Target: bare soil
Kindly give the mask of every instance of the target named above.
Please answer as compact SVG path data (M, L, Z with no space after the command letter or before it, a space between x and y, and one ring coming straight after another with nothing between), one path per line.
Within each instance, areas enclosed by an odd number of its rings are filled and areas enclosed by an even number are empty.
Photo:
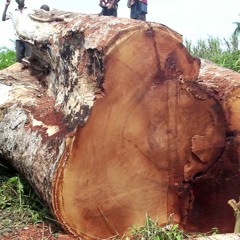
M38 223L40 224L29 225L19 229L15 231L12 231L4 233L0 238L2 240L75 240L79 239L60 231L54 225L50 224L42 223Z

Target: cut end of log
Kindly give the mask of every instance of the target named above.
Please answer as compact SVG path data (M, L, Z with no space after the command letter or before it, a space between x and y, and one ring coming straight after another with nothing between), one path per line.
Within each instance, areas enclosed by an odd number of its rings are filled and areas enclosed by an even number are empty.
M222 113L215 100L195 84L191 82L182 83L183 78L194 81L198 75L199 67L199 62L192 58L178 41L165 32L157 29L151 32L142 29L121 42L118 38L118 44L106 55L104 64L105 74L103 86L105 93L104 97L96 100L89 118L85 126L78 129L70 146L66 150L55 178L57 182L54 192L54 210L60 221L66 229L76 235L92 238L105 238L126 233L133 224L143 225L146 212L151 216L157 217L160 223L166 223L171 213L175 213L177 221L183 221L183 216L179 207L183 182L190 181L199 173L206 171L217 159L225 146L224 123Z

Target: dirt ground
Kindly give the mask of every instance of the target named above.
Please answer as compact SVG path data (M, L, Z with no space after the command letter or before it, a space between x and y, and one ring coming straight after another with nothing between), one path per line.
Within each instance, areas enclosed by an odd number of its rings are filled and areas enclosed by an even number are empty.
M39 224L29 225L23 228L13 231L8 232L1 236L0 237L1 240L77 240L80 238L75 238L72 236L60 231L53 225L50 224L40 223Z

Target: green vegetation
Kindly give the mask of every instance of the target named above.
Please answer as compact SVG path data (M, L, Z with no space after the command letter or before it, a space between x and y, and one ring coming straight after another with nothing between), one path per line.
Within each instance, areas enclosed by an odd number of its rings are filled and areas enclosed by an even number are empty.
M173 215L170 216L168 224L164 226L159 226L158 222L157 220L153 221L150 216L146 214L145 225L140 227L141 226L133 226L131 229L131 236L126 238L126 240L132 239L137 240L177 240L192 239L198 237L207 236L211 235L218 234L218 229L214 228L209 232L204 234L200 234L196 233L192 234L187 234L183 232L180 228L178 224L174 224L171 219Z
M210 38L206 40L198 40L196 44L195 45L190 41L185 40L185 45L188 50L193 56L205 59L207 59L221 66L231 69L235 71L240 72L240 51L238 48L238 36L234 33L231 38L227 41L226 39L222 40L218 38Z
M238 36L240 33L240 22L232 22L237 25L236 29L234 30L233 35L234 35Z
M178 240L187 239L190 237L181 230L180 229L178 224L172 224L171 221L165 226L162 227L158 225L158 221L153 221L150 216L146 215L145 226L133 226L131 229L131 237L132 235L135 240L173 240L171 239Z
M0 48L0 70L5 68L11 65L16 62L16 55L15 51L8 49L4 47Z
M15 231L16 229L24 227L29 224L37 223L41 222L52 221L52 218L48 210L40 200L34 191L26 181L20 176L10 167L0 161L0 236L8 232Z

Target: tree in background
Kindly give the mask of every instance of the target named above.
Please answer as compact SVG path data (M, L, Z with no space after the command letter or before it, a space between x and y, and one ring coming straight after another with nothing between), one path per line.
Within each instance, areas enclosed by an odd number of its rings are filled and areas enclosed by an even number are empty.
M235 29L233 34L237 36L239 35L240 31L240 22L232 22L237 25L236 29Z

